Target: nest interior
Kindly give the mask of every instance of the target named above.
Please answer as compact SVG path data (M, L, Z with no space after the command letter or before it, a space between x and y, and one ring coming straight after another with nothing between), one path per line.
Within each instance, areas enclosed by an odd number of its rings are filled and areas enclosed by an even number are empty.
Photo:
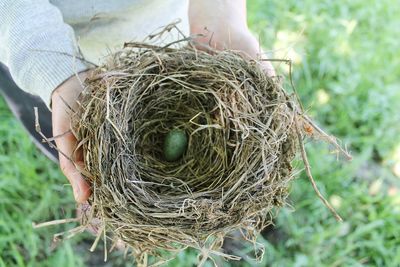
M255 239L255 234L271 222L274 209L285 204L289 183L293 177L291 162L296 154L297 138L294 122L296 115L292 108L295 103L287 96L278 77L268 77L257 62L248 60L241 55L232 51L216 51L212 54L189 47L178 49L133 44L128 48L112 55L104 65L96 69L85 82L85 89L79 101L80 107L73 116L72 128L84 152L85 176L92 185L93 194L89 201L92 206L91 217L98 218L103 222L106 230L115 239L120 239L130 246L139 257L145 253L155 253L159 248L173 250L188 247L213 250L222 244L221 238L235 229L242 229L248 239ZM182 130L189 137L186 151L179 160L171 162L163 158L163 143L168 133L174 129Z

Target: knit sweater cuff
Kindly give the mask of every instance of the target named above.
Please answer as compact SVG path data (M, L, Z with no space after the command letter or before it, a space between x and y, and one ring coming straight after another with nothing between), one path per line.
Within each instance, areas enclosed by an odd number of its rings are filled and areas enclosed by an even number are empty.
M61 84L72 76L90 68L82 60L70 58L72 57L61 55L49 56L44 56L36 66L30 70L29 75L22 75L23 78L20 81L22 88L30 88L30 91L40 96L50 109L52 92Z

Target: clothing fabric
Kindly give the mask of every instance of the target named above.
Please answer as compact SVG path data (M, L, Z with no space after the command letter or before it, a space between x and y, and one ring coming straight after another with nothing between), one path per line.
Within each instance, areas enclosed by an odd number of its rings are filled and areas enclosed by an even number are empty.
M4 65L0 63L0 92L16 119L21 122L21 123L33 142L40 151L51 160L56 163L58 163L58 151L44 142L42 136L37 132L35 123L36 119L34 111L35 106L38 110L38 120L42 134L47 137L52 137L52 115L50 111L42 100L42 99L37 96L28 93L20 89L13 80L8 70Z
M122 47L124 42L133 41L142 41L147 35L168 24L178 19L182 21L179 26L184 34L188 35L189 31L188 16L188 0L84 0L0 0L0 62L7 66L16 84L27 92L40 96L49 105L52 91L64 81L73 75L89 68L87 61L99 64L107 54ZM171 38L179 38L176 34Z

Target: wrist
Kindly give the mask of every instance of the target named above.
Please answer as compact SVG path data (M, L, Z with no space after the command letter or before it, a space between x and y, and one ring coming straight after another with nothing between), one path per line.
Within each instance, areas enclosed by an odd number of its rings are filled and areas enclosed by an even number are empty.
M51 106L55 103L59 103L60 101L65 102L71 106L71 107L75 105L76 100L81 92L82 92L84 88L83 85L84 80L89 76L90 71L86 70L86 71L81 72L70 77L62 83L56 88L53 91L51 95Z

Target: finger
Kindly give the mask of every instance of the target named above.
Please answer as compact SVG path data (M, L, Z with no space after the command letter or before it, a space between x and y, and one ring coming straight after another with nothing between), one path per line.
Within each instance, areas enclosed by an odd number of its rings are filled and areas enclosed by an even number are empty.
M271 63L272 62L266 61L262 61L261 64L261 68L266 72L268 76L272 77L276 76L275 70Z
M70 158L65 157L65 155L71 157L76 144L76 140L72 133L69 132L63 136L57 139L56 140L57 147L66 155L60 154L60 167L62 171L69 181L73 189L75 199L78 203L82 203L86 201L89 197L91 193L90 187L76 167L74 163L72 162ZM83 165L83 162L76 163Z
M75 136L71 132L67 132L69 129L69 121L67 116L62 110L61 115L56 107L53 111L53 134L58 135L61 133L65 133L55 139L56 144L58 148L62 153L59 153L60 167L63 173L67 178L72 186L75 199L79 204L87 200L91 193L90 187L76 167L76 164L81 165L80 167L83 167L83 161L78 161L75 165L71 160L77 143ZM82 156L78 156L74 157L81 160Z

